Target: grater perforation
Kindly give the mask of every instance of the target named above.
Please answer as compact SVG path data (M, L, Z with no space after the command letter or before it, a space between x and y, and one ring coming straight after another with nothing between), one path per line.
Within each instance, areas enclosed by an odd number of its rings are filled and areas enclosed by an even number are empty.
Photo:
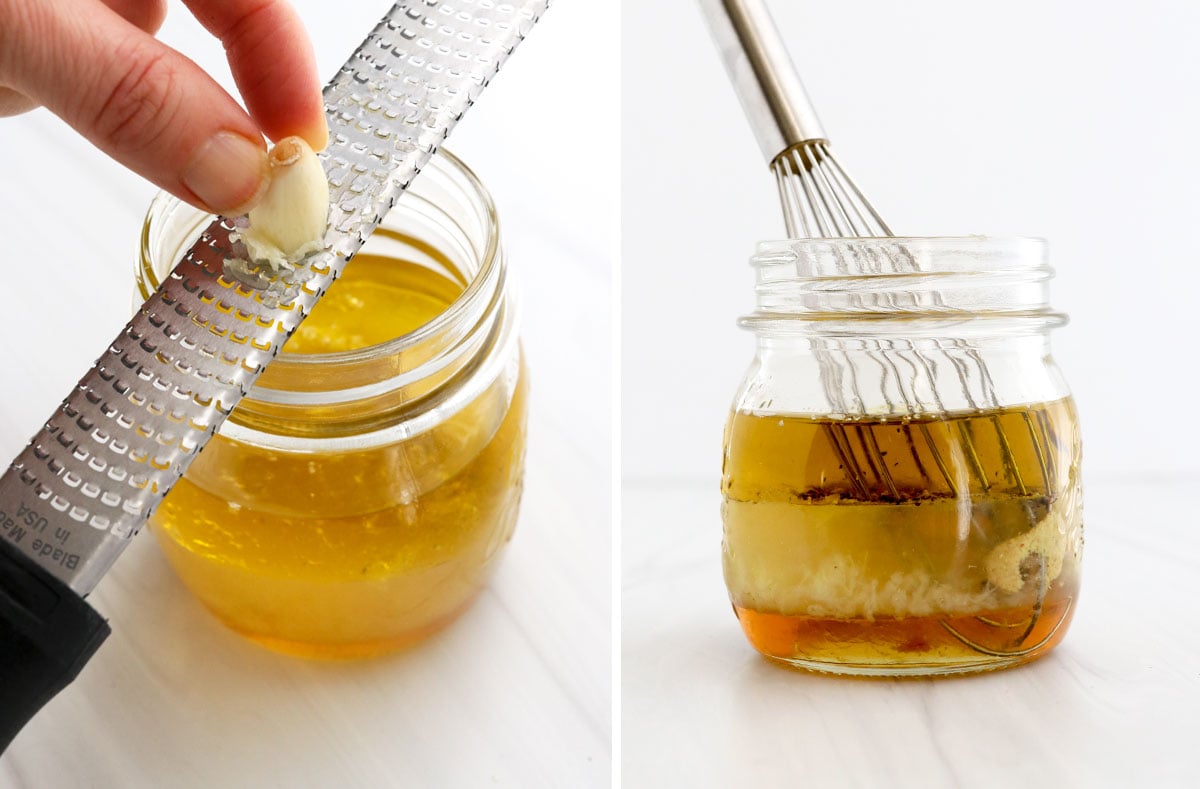
M331 207L324 249L289 269L273 270L247 263L248 254L236 235L245 218L217 218L201 232L190 249L0 479L0 534L77 592L89 591L257 378L451 130L548 5L545 0L498 3L487 0L408 0L395 4L323 91L331 141L321 158L330 185Z

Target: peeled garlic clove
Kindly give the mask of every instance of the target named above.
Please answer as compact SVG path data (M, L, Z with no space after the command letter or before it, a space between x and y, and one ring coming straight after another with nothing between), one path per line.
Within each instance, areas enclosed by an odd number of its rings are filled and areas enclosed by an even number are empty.
M321 248L326 230L329 210L329 188L324 171L316 155L301 137L288 137L278 142L269 155L269 185L261 202L249 212L250 227L240 234L252 258L276 265L297 260Z

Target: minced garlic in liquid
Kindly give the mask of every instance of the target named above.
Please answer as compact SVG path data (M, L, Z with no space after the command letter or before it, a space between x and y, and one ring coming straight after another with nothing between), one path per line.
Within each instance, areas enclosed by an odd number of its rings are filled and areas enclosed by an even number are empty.
M423 434L379 446L333 452L277 450L215 436L156 512L150 523L173 567L196 596L229 627L276 650L307 656L330 658L367 656L395 649L425 636L455 618L479 592L499 552L513 533L521 490L525 431L525 377L522 371L515 392L503 376L464 409ZM312 354L351 350L383 342L423 325L444 310L461 292L464 285L418 264L361 254L347 268L285 347L290 354Z

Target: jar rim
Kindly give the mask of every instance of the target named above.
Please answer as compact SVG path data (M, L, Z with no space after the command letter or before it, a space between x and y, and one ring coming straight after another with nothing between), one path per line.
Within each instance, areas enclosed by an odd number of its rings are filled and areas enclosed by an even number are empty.
M756 312L740 321L742 326L759 330L790 320L829 325L832 319L851 320L863 325L874 319L903 319L911 328L913 319L941 322L960 320L964 317L1016 317L1033 314L1058 326L1066 316L1050 311L1049 284L1055 273L1048 263L1047 241L1036 237L928 236L924 237L858 237L761 241L751 262L755 272Z
M831 236L777 239L764 239L758 244L796 244L800 245L817 244L824 241L854 242L901 241L920 241L951 242L969 244L1004 242L1033 242L1043 245L1048 244L1047 238L1040 236L969 234L962 235L916 235L906 236L898 235L876 236Z
M968 235L956 236L821 237L817 238L765 240L759 242L749 264L759 269L785 263L793 263L803 260L819 262L838 251L858 252L869 251L900 253L906 257L933 254L943 256L942 264L925 270L930 273L975 271L1049 269L1046 262L1049 244L1045 238L1030 236L1001 236ZM847 275L835 268L827 273L819 269L801 276L805 278L834 278ZM990 266L970 265L989 262Z
M379 343L349 350L320 353L291 353L281 349L277 360L295 366L352 364L367 361L378 356L392 356L413 349L461 320L463 315L472 310L476 301L491 298L484 288L494 276L494 270L500 263L500 223L493 197L473 170L449 150L442 148L431 157L426 167L448 166L464 179L473 197L478 198L487 224L486 244L480 255L479 266L463 289L447 307L427 322L409 332ZM144 278L151 292L162 284L150 264L151 225L153 218L186 203L168 192L160 191L153 198L144 217L140 239L139 276ZM204 226L214 215L206 215Z

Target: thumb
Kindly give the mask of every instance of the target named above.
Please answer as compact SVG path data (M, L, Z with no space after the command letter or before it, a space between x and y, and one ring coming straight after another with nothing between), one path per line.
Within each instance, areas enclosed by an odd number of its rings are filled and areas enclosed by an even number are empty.
M0 55L0 73L6 84L46 106L116 160L184 200L211 211L228 214L244 213L261 195L266 175L266 150L258 127L233 99L193 62L129 23L97 0L73 3L45 3L38 0L17 0L20 31L9 30L6 52Z

